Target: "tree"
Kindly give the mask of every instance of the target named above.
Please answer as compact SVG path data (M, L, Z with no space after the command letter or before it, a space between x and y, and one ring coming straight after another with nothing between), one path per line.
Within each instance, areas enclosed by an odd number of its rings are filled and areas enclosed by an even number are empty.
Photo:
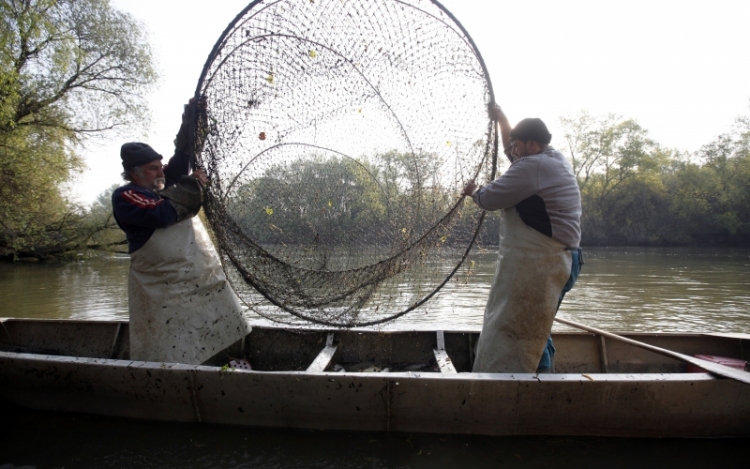
M573 167L581 189L583 209L583 244L633 245L674 244L747 244L750 240L750 117L739 117L730 131L719 136L692 155L662 148L648 138L647 132L634 121L613 116L593 117L585 112L574 118L563 119Z
M384 191L375 178L374 169L361 162L351 159L334 157L329 159L296 160L287 165L276 165L265 171L264 176L241 186L233 200L238 201L230 206L230 213L237 222L251 233L253 238L265 242L293 244L310 243L325 245L346 245L364 241L371 237L374 229L387 223L388 200Z
M690 220L693 224L692 238L696 241L707 242L750 242L750 117L739 117L730 131L721 135L698 151L696 156L704 163L701 167L692 167L683 174L679 174L679 191L673 199L674 210L686 220Z
M650 214L662 209L663 189L661 182L661 172L669 161L669 153L661 150L655 142L648 138L647 132L636 121L611 114L595 118L584 111L576 117L561 118L564 129L572 166L581 190L582 203L584 207L582 225L586 242L605 243L646 242L654 236L653 225L656 220Z
M0 230L0 257L13 258L28 255L35 256L58 251L60 222L73 220L78 211L61 194L60 185L84 166L76 151L87 138L145 122L146 114L144 94L155 80L151 53L141 26L127 14L113 9L108 0L5 0L0 3Z
M657 168L661 162L651 159L657 146L655 142L648 138L647 133L636 121L611 114L601 117L593 117L584 111L575 118L561 118L574 172L581 188L585 189L590 185L598 185L599 196L603 198L620 184L639 170Z
M85 220L84 224L87 228L85 235L86 245L87 249L93 249L122 252L127 253L127 242L124 233L116 223L113 212L112 203L112 193L121 185L115 184L100 194L97 198L91 205L85 215Z

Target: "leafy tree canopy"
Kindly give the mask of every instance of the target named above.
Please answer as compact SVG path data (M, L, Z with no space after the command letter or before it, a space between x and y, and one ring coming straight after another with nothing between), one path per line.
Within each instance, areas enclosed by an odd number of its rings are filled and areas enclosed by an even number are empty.
M595 116L583 112L577 116L562 119L569 156L581 190L583 208L582 231L582 244L622 245L709 244L750 244L750 117L739 117L732 128L691 155L679 151L662 148L648 137L647 131L632 120L613 115Z
M156 79L151 52L141 25L128 15L113 8L108 0L3 0L0 7L0 257L13 258L21 256L46 257L79 245L85 233L64 233L69 223L83 215L82 211L71 206L60 191L60 186L84 167L77 151L85 139L131 125L146 124L145 94Z

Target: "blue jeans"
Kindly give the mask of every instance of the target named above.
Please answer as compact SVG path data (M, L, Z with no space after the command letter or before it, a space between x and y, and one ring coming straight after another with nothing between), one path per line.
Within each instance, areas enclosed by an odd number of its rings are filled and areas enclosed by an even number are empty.
M572 256L571 274L560 295L557 308L558 310L566 293L570 291L573 288L580 273L581 268L584 263L581 248L570 249ZM549 370L552 366L556 349L555 349L551 335L550 334L546 346L538 366L537 372L544 372Z

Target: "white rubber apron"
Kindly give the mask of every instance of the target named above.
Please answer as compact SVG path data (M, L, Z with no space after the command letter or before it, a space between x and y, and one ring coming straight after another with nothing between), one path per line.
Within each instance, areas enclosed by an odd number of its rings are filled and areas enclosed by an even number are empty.
M238 298L227 282L217 253L206 231L198 217L193 217L164 229L157 229L145 245L132 254L129 281L130 348L132 360L200 364L245 336L250 330L243 315Z
M524 224L513 207L503 211L500 223L500 235L498 264L485 311L482 331L478 343L473 372L513 373L517 372L532 373L536 371L551 329L560 294L570 275L572 256L564 245Z

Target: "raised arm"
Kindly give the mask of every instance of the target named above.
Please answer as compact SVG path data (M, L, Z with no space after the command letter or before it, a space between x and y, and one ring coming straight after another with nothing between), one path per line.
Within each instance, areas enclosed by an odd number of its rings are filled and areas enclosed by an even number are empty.
M511 127L507 117L502 110L500 106L491 102L488 108L488 113L491 119L497 123L500 129L501 138L501 142L503 146L503 151L510 162L514 162L511 156L510 137Z
M500 106L494 103L490 103L488 106L488 113L491 120L497 123L499 127L501 136L501 141L503 148L503 152L512 164L513 160L511 153L510 137L511 127L507 117L502 110ZM480 187L472 180L467 183L461 195L472 197Z
M203 141L199 137L199 141L192 143L191 122L197 112L197 123L203 130L198 132L198 136L205 135L207 100L203 98L196 102L192 97L184 107L181 126L174 141L175 149L174 155L165 167L164 172L168 182L167 186L179 183L182 176L190 174L190 168L194 169L192 175L197 178L203 183L206 184L205 172L201 170L199 166L196 166L196 153L201 153Z

